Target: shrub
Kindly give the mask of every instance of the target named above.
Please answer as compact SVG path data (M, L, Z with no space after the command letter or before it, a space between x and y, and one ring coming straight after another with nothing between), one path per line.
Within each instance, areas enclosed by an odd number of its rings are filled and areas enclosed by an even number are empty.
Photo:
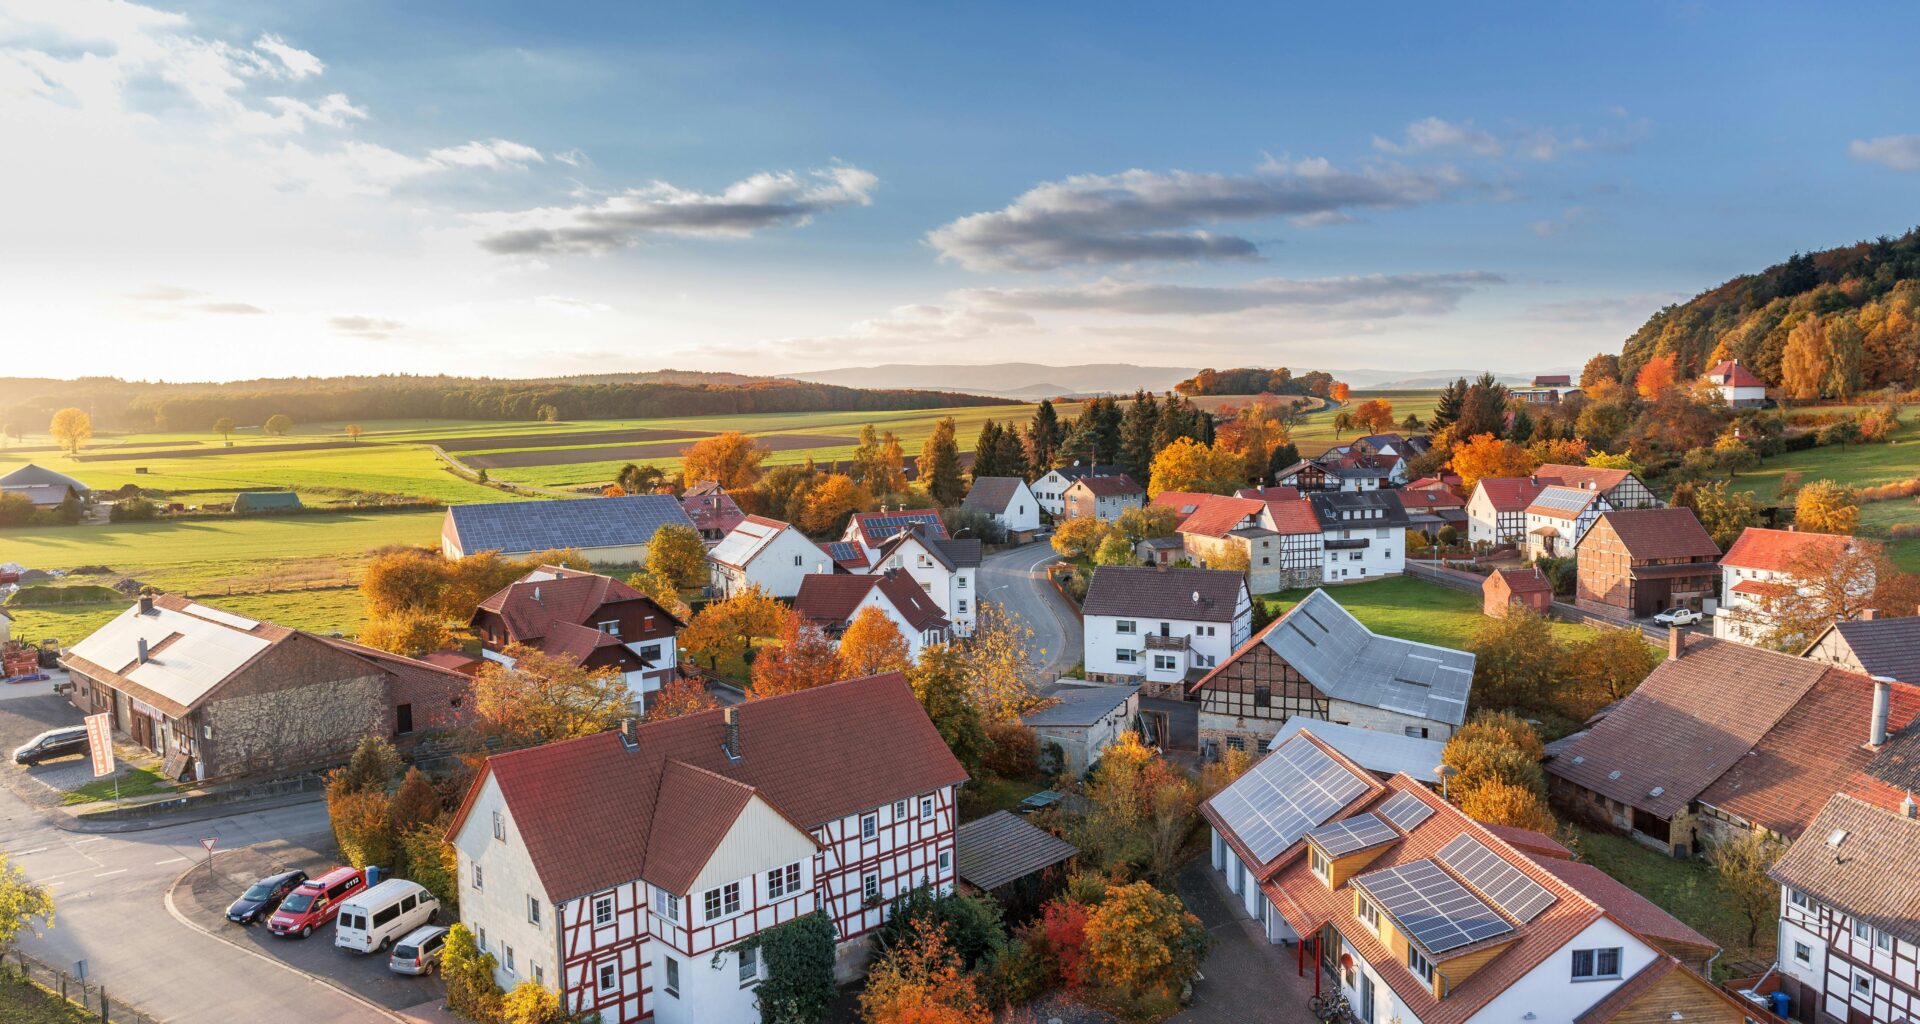
M1483 786L1495 783L1514 785L1539 793L1544 791L1544 780L1538 760L1523 749L1493 739L1456 736L1447 743L1443 753L1443 762L1457 772L1448 785L1450 795L1458 802Z
M1920 538L1920 523L1899 523L1891 526L1889 532L1891 537L1895 539L1903 539Z
M1877 486L1859 488L1856 493L1856 499L1861 503L1874 503L1920 496L1920 475L1904 480Z
M887 920L875 934L875 946L884 952L910 941L913 932L923 924L943 930L952 950L969 971L1004 943L1006 935L998 904L988 898L958 894L936 895L930 887L923 884L895 897L890 905Z
M494 979L495 957L478 949L473 932L465 925L456 923L450 929L443 948L441 970L450 1007L468 1019L479 1023L499 1020L503 993Z
M1500 711L1484 711L1478 713L1454 735L1460 739L1485 739L1519 748L1537 760L1544 757L1544 746L1536 730L1527 721L1512 713Z
M1081 973L1088 982L1138 1011L1167 1008L1197 971L1210 942L1203 924L1173 895L1144 882L1136 882L1110 891L1107 900L1091 912L1086 923L1086 956Z
M1044 940L1030 932L1014 939L987 959L981 969L982 993L987 1005L1001 1007L1022 1006L1040 997L1057 983L1057 969Z
M542 985L530 979L520 983L511 991L507 993L501 1003L500 1018L503 1024L560 1024L564 1019L557 995Z
M1036 733L1016 720L1007 720L987 725L989 747L984 758L984 765L990 771L1003 778L1016 779L1031 778L1039 773L1039 745Z
M1465 794L1459 802L1462 812L1480 822L1523 828L1550 835L1556 830L1557 824L1546 802L1539 793L1527 788L1500 781L1491 781Z
M112 508L110 514L110 522L126 522L151 521L158 517L160 508L158 504L147 499L135 497L117 502Z
M748 948L757 948L766 976L755 992L764 1024L784 1024L824 1020L838 993L835 981L836 931L832 920L823 913L813 912L759 933L731 949L742 951Z

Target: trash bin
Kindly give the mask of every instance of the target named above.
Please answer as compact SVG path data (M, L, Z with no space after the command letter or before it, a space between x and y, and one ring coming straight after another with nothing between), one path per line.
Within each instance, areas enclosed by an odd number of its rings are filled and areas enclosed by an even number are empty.
M382 869L376 865L368 865L365 870L367 887L370 888L380 883Z
M1791 999L1786 992L1776 990L1769 995L1772 1012L1776 1015L1783 1018L1790 1018Z

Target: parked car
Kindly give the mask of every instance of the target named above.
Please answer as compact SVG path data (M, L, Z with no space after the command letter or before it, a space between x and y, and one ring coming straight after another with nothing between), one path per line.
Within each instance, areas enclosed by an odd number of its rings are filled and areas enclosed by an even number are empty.
M228 907L226 914L228 920L244 925L251 925L274 911L299 885L307 880L307 875L302 871L289 871L258 880Z
M1704 613L1683 607L1669 609L1654 616L1654 622L1661 625L1680 626L1692 625L1701 621L1705 618Z
M427 925L415 929L399 940L394 947L389 962L389 967L393 972L416 976L429 974L438 966L448 931L446 927L435 925Z
M85 726L76 726L55 729L43 732L15 750L12 758L16 764L31 766L45 761L77 754L84 754L89 746Z
M366 888L364 871L352 868L340 868L302 883L284 899L268 921L269 930L278 936L297 935L304 938L334 919L346 899Z
M438 915L439 905L437 899L418 883L402 879L389 879L344 901L339 907L334 946L363 953L384 950L392 943L422 925L434 923Z

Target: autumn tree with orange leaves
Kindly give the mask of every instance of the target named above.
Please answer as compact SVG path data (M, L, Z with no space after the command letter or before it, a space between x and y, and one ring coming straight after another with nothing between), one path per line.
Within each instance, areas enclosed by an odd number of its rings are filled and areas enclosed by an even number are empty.
M660 689L647 696L645 718L650 721L679 717L719 707L719 703L707 690L704 683L698 678L678 677L662 685Z
M974 977L963 973L960 958L945 935L945 926L924 918L913 921L908 939L888 950L884 958L869 971L866 987L858 999L865 1024L989 1024L993 1016L981 999Z
M746 675L757 645L779 636L788 608L756 585L703 607L680 633L679 643L689 656L711 670L736 677Z
M614 729L629 712L631 693L619 672L613 667L591 669L516 643L502 653L514 662L512 667L488 660L473 681L474 707L481 733L500 737L512 745L559 741Z
M1195 975L1210 943L1205 928L1177 897L1143 881L1110 889L1106 899L1091 911L1085 926L1085 976L1099 987L1141 1010L1175 1002L1183 986Z
M727 431L714 436L703 439L688 447L681 455L683 486L690 486L708 480L717 481L723 489L749 489L759 479L761 462L771 453L771 449L745 434L737 431Z
M804 622L797 613L787 612L775 645L765 648L753 662L749 699L757 699L814 688L843 678L836 646L821 630Z
M1678 353L1668 353L1648 359L1640 368L1635 377L1634 384L1636 391L1643 399L1655 399L1678 381Z
M1335 382L1329 386L1328 398L1335 402L1346 402L1350 394L1350 386L1343 382Z
M1527 476L1537 468L1537 461L1525 448L1487 433L1476 435L1454 448L1451 457L1451 469L1461 477L1462 492L1471 494L1480 479Z
M824 476L807 491L799 524L804 532L818 536L835 532L850 514L865 509L872 499L866 490L845 474L833 473Z
M1390 401L1383 399L1372 399L1361 404L1352 411L1352 421L1357 429L1365 429L1372 433L1382 433L1392 430L1395 424L1393 409Z
M839 656L842 670L849 679L895 671L903 671L911 666L910 650L906 640L892 620L879 608L870 605L860 608L840 638Z

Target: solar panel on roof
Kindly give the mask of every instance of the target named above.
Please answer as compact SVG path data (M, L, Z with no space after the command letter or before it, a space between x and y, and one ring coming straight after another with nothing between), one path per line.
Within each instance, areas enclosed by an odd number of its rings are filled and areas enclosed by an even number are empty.
M1348 818L1330 822L1307 833L1307 837L1331 857L1339 857L1394 841L1400 835L1373 813L1365 813Z
M1459 835L1439 851L1437 858L1502 909L1522 922L1529 922L1556 902L1556 896L1471 835Z
M1214 810L1260 863L1266 864L1309 831L1325 822L1368 787L1365 780L1334 760L1310 741L1295 737L1274 750L1239 779L1211 799Z
M1413 793L1402 791L1389 798L1377 811L1379 816L1391 822L1403 832L1409 833L1433 814L1432 808Z
M1421 860L1356 877L1353 882L1379 903L1403 931L1430 954L1438 955L1513 931L1512 926L1484 902L1429 860Z

